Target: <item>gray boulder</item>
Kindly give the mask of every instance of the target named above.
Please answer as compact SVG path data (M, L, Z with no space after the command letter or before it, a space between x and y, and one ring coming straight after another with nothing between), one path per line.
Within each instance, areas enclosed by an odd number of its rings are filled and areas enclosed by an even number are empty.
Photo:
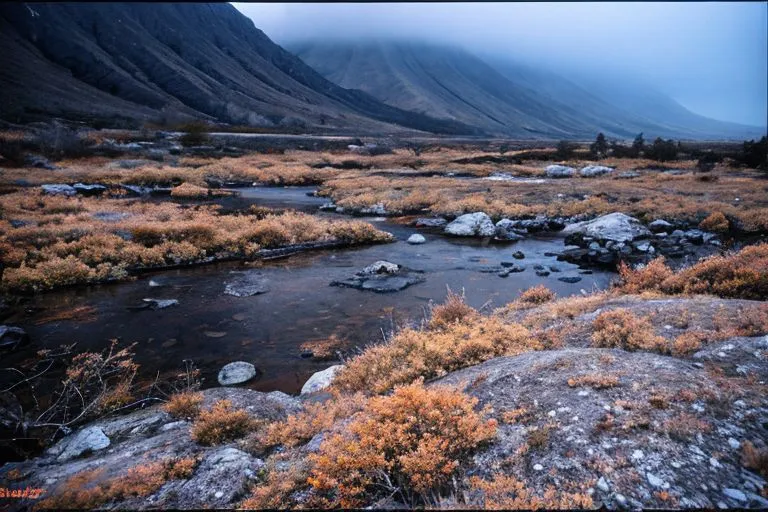
M637 219L622 213L617 212L602 216L590 221L580 222L566 226L562 233L568 236L587 237L592 239L602 241L628 242L652 235L650 231ZM571 244L567 237L566 241Z
M392 274L394 274L398 272L400 268L400 265L386 261L380 260L364 268L359 274L362 275Z
M92 184L76 183L71 187L79 194L87 196L99 195L103 193L107 190L106 186L99 184Z
M76 189L71 186L67 184L46 184L41 186L43 193L50 195L56 195L73 196L77 193Z
M237 361L225 365L219 372L217 378L220 385L225 386L240 384L248 381L255 377L257 373L256 369L253 364L242 361Z
M548 165L545 170L546 175L551 178L568 178L574 176L576 171L571 167L560 165Z
M648 227L653 233L669 233L674 230L674 226L670 223L662 219L657 219L649 224Z
M472 236L489 237L494 236L496 232L496 228L489 216L482 212L461 215L445 227L444 233L455 236Z
M315 373L306 381L301 390L301 395L304 395L322 390L330 386L336 375L345 365L335 365L323 370Z
M423 244L426 243L426 239L423 235L419 234L411 234L407 240L407 243L415 245L419 244Z
M614 168L604 166L596 165L584 166L580 171L580 175L583 177L593 177L608 174L613 172Z

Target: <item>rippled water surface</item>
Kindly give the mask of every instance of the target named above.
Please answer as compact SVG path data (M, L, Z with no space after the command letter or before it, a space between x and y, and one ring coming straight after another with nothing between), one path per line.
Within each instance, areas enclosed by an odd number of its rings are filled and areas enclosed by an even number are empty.
M350 249L326 250L296 255L255 265L230 263L144 274L127 283L66 289L36 296L23 312L6 321L25 327L33 341L27 351L77 342L79 350L104 348L112 338L136 343L137 358L145 375L180 370L183 359L192 359L202 371L206 386L216 385L216 372L229 361L242 360L253 362L261 374L247 386L259 390L297 392L309 375L333 363L300 358L300 345L307 340L319 340L334 335L358 346L377 341L396 324L422 319L430 300L440 302L445 298L447 286L456 291L464 290L469 305L498 307L514 299L521 290L542 282L562 296L606 287L614 274L597 270L591 275L580 275L577 267L543 254L563 250L562 237L533 237L514 244L485 244L478 240L453 239L393 223L384 219L366 219L397 237L396 243ZM330 281L343 279L377 260L387 260L424 272L425 281L395 293L383 294L330 286ZM241 189L241 200L266 206L314 211L325 199L308 196L309 187ZM251 297L237 297L223 294L226 284L238 270L260 271L268 282L269 292ZM40 318L51 311L86 306L96 309L89 320L37 323ZM503 279L495 273L481 273L482 268L497 265L504 261L515 261L527 269ZM132 310L128 307L141 304L144 298L177 299L180 305L162 310ZM562 271L546 277L536 276L533 265L555 266ZM428 243L411 246L404 241L414 232L422 232ZM558 281L558 276L582 276L580 283L570 284ZM525 260L513 260L512 253L519 250L525 254ZM150 280L162 286L150 286Z

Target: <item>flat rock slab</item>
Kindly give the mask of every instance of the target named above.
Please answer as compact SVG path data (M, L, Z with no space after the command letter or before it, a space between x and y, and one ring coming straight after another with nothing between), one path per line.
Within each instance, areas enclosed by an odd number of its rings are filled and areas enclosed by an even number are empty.
M250 363L242 361L236 361L226 365L218 372L218 381L220 385L225 386L240 384L248 381L252 379L257 375L257 371L254 365Z
M81 455L106 448L110 445L110 440L100 427L92 426L83 429L76 433L64 439L51 449L51 453L58 453L57 461L64 462L73 459Z
M426 281L423 277L406 273L402 275L388 275L388 274L363 277L357 276L341 281L332 281L331 286L345 287L371 291L379 293L384 293L400 291L414 284L417 284Z
M247 297L265 293L269 291L268 279L260 272L254 271L248 272L231 272L237 276L225 285L224 294L239 297Z

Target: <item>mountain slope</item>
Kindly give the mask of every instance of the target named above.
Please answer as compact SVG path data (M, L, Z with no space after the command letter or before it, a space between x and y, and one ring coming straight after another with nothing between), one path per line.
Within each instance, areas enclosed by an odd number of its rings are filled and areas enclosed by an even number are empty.
M483 129L493 134L517 137L592 138L601 131L610 136L629 138L643 131L647 137L702 138L742 137L746 135L759 133L759 129L707 119L689 112L672 100L652 91L645 90L646 96L654 94L653 108L640 101L636 90L623 100L615 91L604 99L599 91L596 95L590 85L580 85L554 73L521 65L503 57L479 58L465 51L444 46L398 41L328 42L305 41L289 44L288 48L328 79L346 88L358 88L393 106L421 112L436 117L454 119ZM620 84L613 84L613 89L621 89ZM624 108L635 103L635 108Z
M91 120L139 119L194 116L235 123L262 126L317 126L385 132L397 131L399 126L440 133L477 133L473 129L455 122L441 121L388 106L359 91L348 91L332 83L274 43L230 4L163 3L159 4L96 3L22 4L0 5L0 116L11 121L35 119L53 115Z

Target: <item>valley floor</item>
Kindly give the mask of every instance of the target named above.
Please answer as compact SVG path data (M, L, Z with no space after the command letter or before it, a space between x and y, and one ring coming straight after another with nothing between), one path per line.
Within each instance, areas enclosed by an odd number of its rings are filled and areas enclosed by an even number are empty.
M128 154L49 161L0 171L3 317L23 318L34 294L95 283L130 281L141 272L232 260L252 262L303 251L394 242L405 235L388 233L382 218L431 244L446 237L502 247L508 260L459 262L500 282L537 279L515 299L494 309L470 307L464 294L450 292L442 305L431 304L421 321L401 322L381 338L345 348L339 365L313 377L301 396L224 386L202 390L194 367L171 379L147 383L132 358L143 346L122 347L133 340L115 324L113 348L80 356L48 347L36 356L19 326L3 326L0 345L19 366L3 377L1 419L5 437L46 439L46 450L25 450L30 457L0 466L2 490L42 489L38 497L0 497L4 508L315 508L319 507L564 508L768 508L768 393L768 243L768 183L763 173L724 162L702 172L693 160L660 163L642 159L591 159L583 150L560 162L549 149L493 152L441 147L368 155L365 150L226 155L209 149L180 148L173 138L144 143L93 141ZM382 261L335 284L360 288L361 295L421 286L430 272ZM247 186L313 186L324 200L297 211L248 199ZM538 236L551 237L561 268L537 263L514 247ZM588 292L575 284L594 274L616 270L614 282ZM311 357L337 359L337 340L327 339L308 347ZM93 312L59 307L39 323L66 322ZM261 276L230 289L247 295L263 293ZM461 285L469 296L475 279L462 277ZM210 327L205 336L216 339L226 335ZM42 397L41 381L55 390Z

